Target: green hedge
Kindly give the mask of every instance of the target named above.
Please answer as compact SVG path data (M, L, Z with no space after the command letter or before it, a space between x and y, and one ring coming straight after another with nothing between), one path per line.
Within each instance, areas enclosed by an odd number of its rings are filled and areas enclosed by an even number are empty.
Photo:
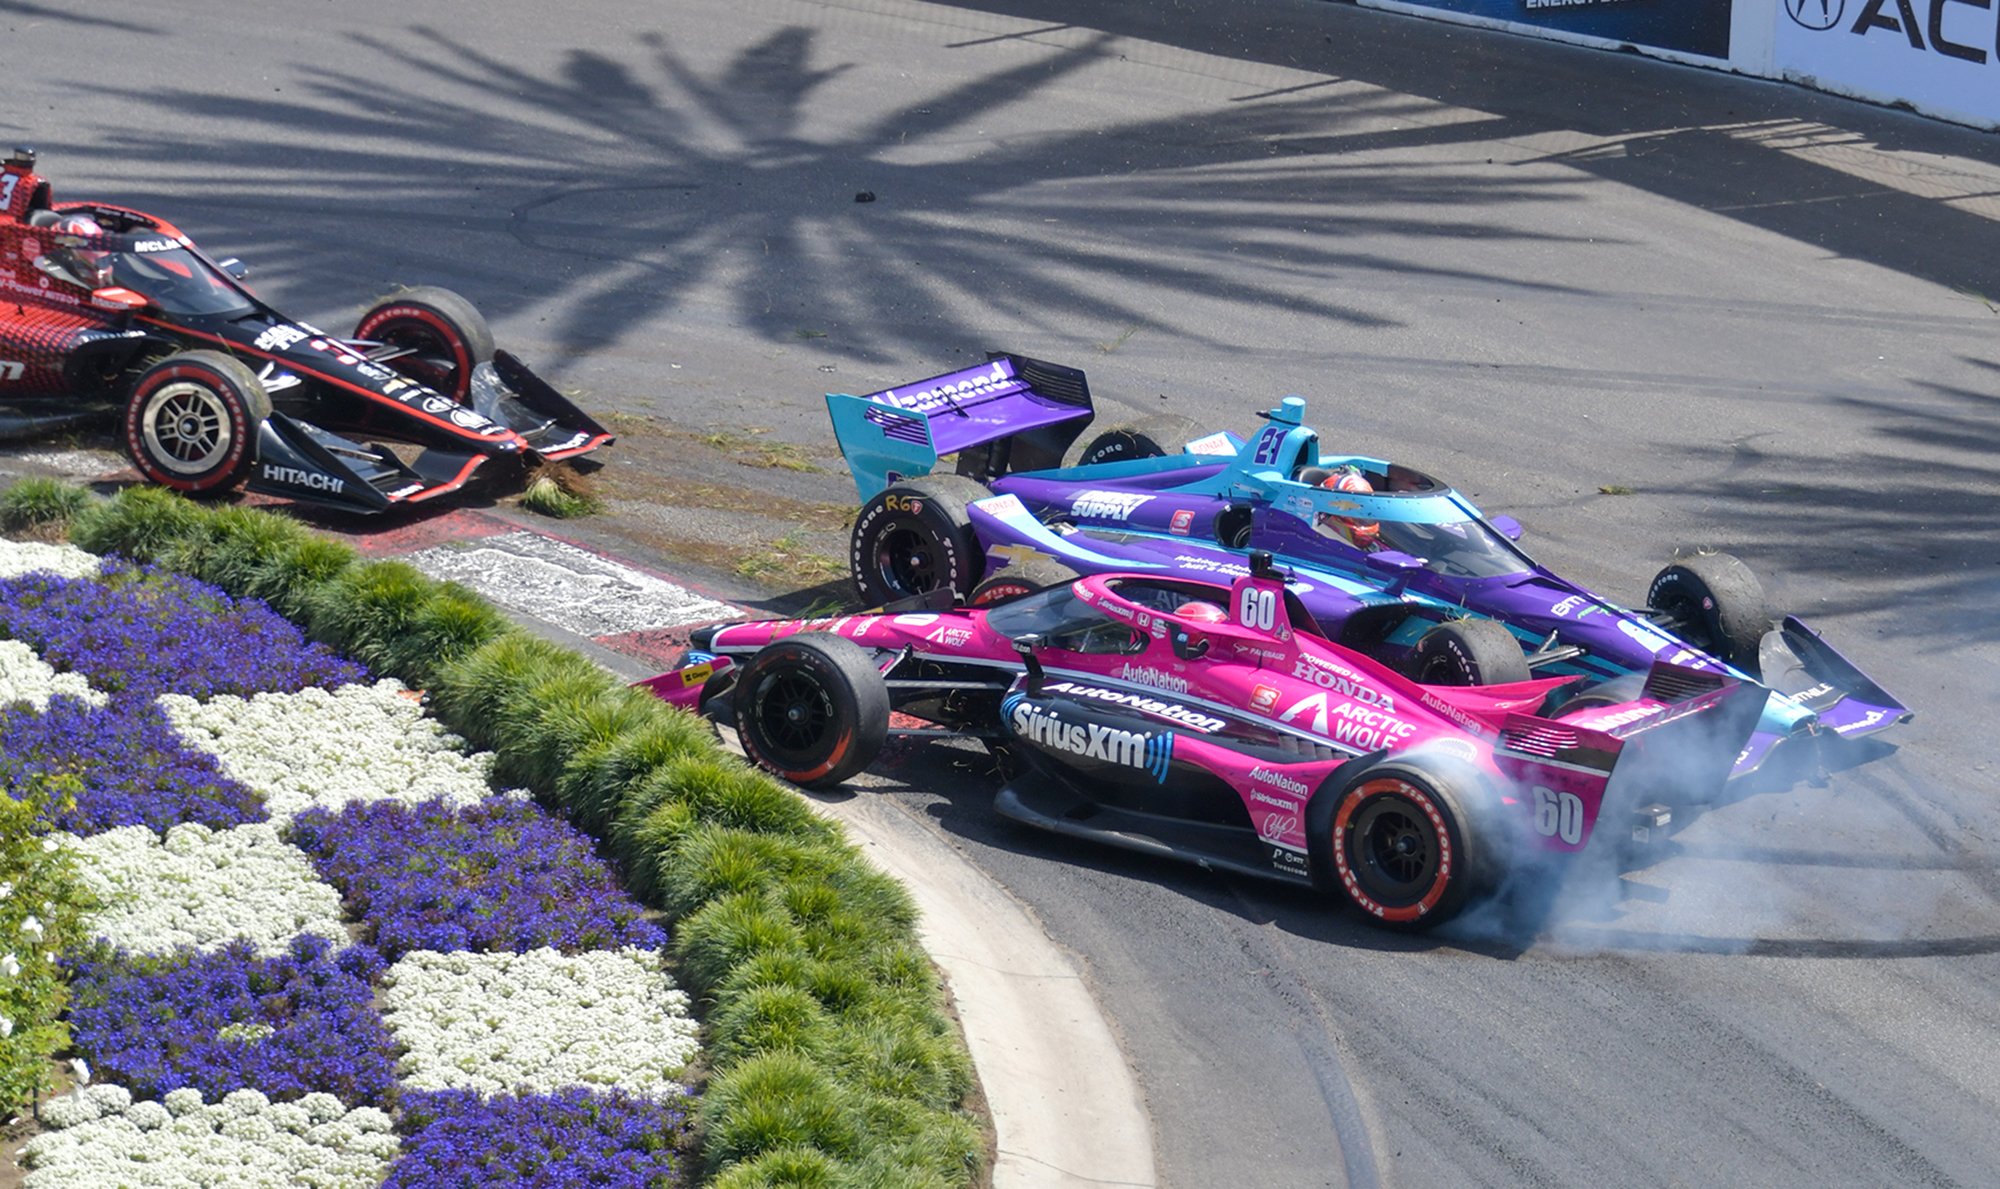
M204 506L155 488L137 487L69 514L70 539L84 548L179 569L236 594L263 598L319 640L431 694L431 709L447 727L497 755L496 779L527 786L601 841L623 867L633 892L669 914L679 978L703 1003L711 1076L699 1110L705 1169L717 1186L959 1186L978 1179L983 1149L978 1122L959 1108L973 1081L969 1059L947 1014L936 972L915 941L913 905L901 885L869 866L837 825L819 817L799 795L720 748L705 722L626 686L583 657L514 627L471 591L429 579L401 561L371 561L283 516L243 508Z
M65 809L81 785L74 776L36 777L14 792L0 791L0 1121L28 1106L49 1086L50 1059L70 1043L61 1015L67 1000L65 980L55 955L80 937L82 913L89 905L68 850L46 846L49 818ZM8 709L0 706L0 722L4 722Z

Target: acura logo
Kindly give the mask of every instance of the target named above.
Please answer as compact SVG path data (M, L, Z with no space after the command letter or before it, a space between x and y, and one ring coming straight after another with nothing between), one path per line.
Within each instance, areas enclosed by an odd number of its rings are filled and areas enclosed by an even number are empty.
M1832 28L1840 22L1844 8L1844 0L1785 0L1785 7L1788 14L1795 23L1807 29L1818 31Z

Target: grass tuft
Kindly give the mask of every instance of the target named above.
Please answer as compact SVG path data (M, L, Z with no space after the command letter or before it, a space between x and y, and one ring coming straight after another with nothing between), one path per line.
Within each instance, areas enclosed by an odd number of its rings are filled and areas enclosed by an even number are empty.
M557 464L547 464L537 470L529 482L521 498L521 505L528 510L555 519L573 519L596 514L604 511L605 503L588 479L573 468Z
M70 540L79 547L98 554L116 553L134 562L153 563L166 548L186 538L203 535L206 509L167 489L151 486L137 486L125 489L109 500L80 509L70 524Z
M711 1081L704 1096L702 1116L706 1124L705 1162L711 1173L741 1159L785 1148L815 1149L837 1158L851 1157L860 1146L861 1133L840 1088L823 1069L801 1054L779 1051L753 1057Z
M52 478L32 477L20 479L0 494L0 529L22 538L49 541L60 539L73 519L89 505L91 496L83 488Z

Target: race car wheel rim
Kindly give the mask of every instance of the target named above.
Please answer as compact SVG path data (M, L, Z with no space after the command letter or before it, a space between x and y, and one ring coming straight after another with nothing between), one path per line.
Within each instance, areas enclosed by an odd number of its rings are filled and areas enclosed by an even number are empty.
M151 459L163 468L183 476L200 476L213 470L230 452L235 436L230 410L213 390L198 383L183 381L165 385L149 396L140 427Z
M754 710L761 735L770 749L778 753L771 758L786 766L810 762L823 747L829 727L836 715L833 702L824 686L810 674L796 671L773 675L761 686Z
M399 373L464 404L464 382L472 367L470 356L456 336L440 325L434 325L428 311L407 307L384 311L383 316L363 327L361 337L409 350L410 354L391 359L388 365Z
M902 594L908 595L928 592L940 583L933 549L926 535L913 527L896 526L883 533L877 551L877 572L886 586Z

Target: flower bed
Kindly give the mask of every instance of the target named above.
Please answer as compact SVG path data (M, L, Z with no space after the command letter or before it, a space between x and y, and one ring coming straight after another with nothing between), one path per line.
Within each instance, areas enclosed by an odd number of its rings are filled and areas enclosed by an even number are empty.
M396 1167L404 1089L465 1086L535 1092L482 1107L479 1094L434 1096L405 1123L416 1162L397 1183L426 1184L427 1168L494 1166L471 1183L505 1183L510 1160L519 1183L551 1183L526 1155L555 1137L592 1136L564 1165L604 1183L677 1183L688 1106L677 1076L696 1048L696 1028L657 953L667 937L622 890L587 838L523 798L491 788L492 755L468 755L394 679L363 685L363 671L304 639L261 606L175 576L109 564L101 581L44 547L69 576L28 572L0 581L0 628L29 638L0 650L0 678L15 695L0 713L0 782L11 794L62 777L69 793L20 810L67 829L33 845L51 864L71 864L90 911L69 926L71 975L68 1029L84 1087L43 1104L44 1133L28 1145L29 1186L238 1182L376 1185ZM512 1052L482 1048L472 1061L452 1046L469 1019ZM351 927L390 940L404 992L375 948L348 944ZM431 975L459 981L433 1004L408 991ZM0 961L0 1000L27 976L12 953ZM45 1029L21 1054L33 1063L65 1042ZM218 665L177 651L211 642ZM393 1032L376 1001L396 1006ZM16 550L0 541L0 574ZM432 953L471 946L499 954ZM343 920L343 892L360 920Z
M676 928L672 949L682 981L707 1001L713 1072L701 1101L701 1167L719 1189L784 1184L970 1184L981 1166L978 1125L959 1108L971 1083L969 1062L944 1011L936 974L917 947L908 893L877 871L791 791L721 753L700 723L620 684L576 654L528 637L460 588L430 581L402 563L369 562L285 519L234 508L203 508L154 488L137 488L81 511L71 523L71 539L91 550L171 563L238 596L263 597L303 625L311 638L428 690L444 725L496 754L494 770L530 788L596 837L648 902L666 909ZM512 1175L507 1146L489 1133L471 1159L497 1183L529 1183L533 1177ZM403 1114L406 1160L419 1149L420 1107ZM311 806L310 788L272 817L282 823ZM229 772L262 791L257 778L232 765ZM399 798L380 789L348 800Z

